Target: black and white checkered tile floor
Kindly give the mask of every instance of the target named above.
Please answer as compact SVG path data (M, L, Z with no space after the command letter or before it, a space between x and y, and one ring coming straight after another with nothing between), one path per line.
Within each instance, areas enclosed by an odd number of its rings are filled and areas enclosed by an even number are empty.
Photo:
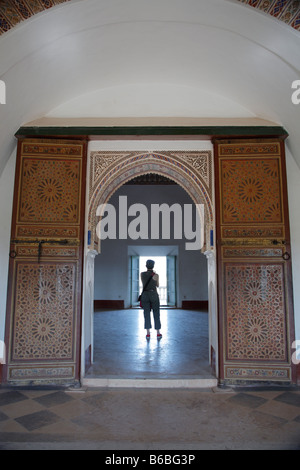
M12 389L0 388L0 449L137 449L296 449L300 449L300 390L280 389L250 389L222 391L218 389L203 390L187 389L84 389Z

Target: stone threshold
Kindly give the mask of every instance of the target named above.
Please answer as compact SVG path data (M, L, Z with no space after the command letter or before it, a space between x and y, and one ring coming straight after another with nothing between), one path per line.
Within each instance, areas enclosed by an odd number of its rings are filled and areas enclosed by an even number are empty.
M208 388L217 387L219 381L215 378L123 378L105 377L101 378L91 377L92 378L86 377L81 379L81 386L90 388L95 387L104 388L102 387L113 388L178 388L182 389L187 388Z

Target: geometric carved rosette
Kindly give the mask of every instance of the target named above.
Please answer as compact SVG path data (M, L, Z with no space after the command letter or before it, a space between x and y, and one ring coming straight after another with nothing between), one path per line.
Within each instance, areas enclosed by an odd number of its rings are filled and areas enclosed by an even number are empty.
M25 238L39 237L56 238L79 238L79 232L81 209L82 181L81 177L82 169L82 157L83 145L77 142L73 142L61 144L58 142L51 145L45 142L41 143L34 141L27 141L21 144L21 152L19 170L19 178L18 199L16 213L16 219L15 236Z
M79 187L80 161L76 160L69 160L39 159L36 157L23 157L22 163L23 165L22 169L23 175L22 182L20 203L18 215L18 222L31 224L37 221L40 223L78 223L78 213L80 189Z
M245 265L226 263L225 270L226 325L227 345L226 358L230 360L247 361L287 361L287 330L285 310L285 294L283 264L269 264L263 265L251 264Z
M11 361L28 361L69 360L73 358L75 310L76 264L31 264L22 262L17 265L16 280L17 290L15 300L15 310L13 330L13 340Z
M281 184L279 176L278 159L254 158L243 160L221 160L222 182L222 193L223 201L222 224L228 224L257 223L282 223L283 219L281 201Z

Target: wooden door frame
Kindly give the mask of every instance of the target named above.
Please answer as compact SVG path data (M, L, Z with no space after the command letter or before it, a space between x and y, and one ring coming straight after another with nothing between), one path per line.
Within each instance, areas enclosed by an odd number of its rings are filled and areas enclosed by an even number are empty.
M154 139L182 139L201 140L208 139L214 142L218 139L238 139L277 138L281 140L281 144L282 154L285 155L284 148L284 140L288 134L281 126L196 126L182 127L174 126L169 127L163 126L151 126L125 127L121 126L117 127L42 127L38 128L24 127L20 128L15 136L19 139L18 146L18 150L23 137L49 139L49 138L66 140L71 139L80 139L86 141L85 154L87 157L87 142L91 139L95 140L108 139L133 139L145 140L150 138ZM294 320L292 300L292 272L289 268L288 286L290 307L289 311L290 319L291 335L294 336ZM76 376L80 377L80 358L81 354L80 349L82 329L82 316L80 311L80 322L77 329L77 369ZM220 309L218 306L219 316L219 331L218 335L219 351L222 351L222 323L220 319ZM216 230L219 230L219 222L220 210L217 196L215 202ZM282 167L282 173L285 194L287 185L286 180L286 169L285 164ZM286 196L284 204L284 209L287 223L289 221L288 214L288 202ZM222 370L223 359L219 354L219 374L222 378ZM81 287L83 280L83 257L82 259L81 282ZM294 366L292 380L295 384L296 379ZM9 343L9 338L6 333L5 341L7 346ZM215 179L218 171L215 164ZM81 252L81 258L84 254L84 246ZM84 240L84 232L81 232L82 240ZM16 171L16 176L19 167L17 162ZM219 265L218 254L217 256L217 268ZM83 204L81 210L84 210L86 205ZM13 198L15 204L16 193ZM80 294L82 300L82 288ZM220 248L217 246L217 253ZM217 191L216 184L215 191ZM11 287L7 289L10 291Z
M80 137L49 137L37 139L42 143L51 147L53 141L53 148L57 144L82 148L82 152L76 156L80 169L80 175L82 186L78 185L79 194L77 199L80 206L78 213L78 222L74 228L74 233L66 243L75 249L71 261L76 267L76 285L81 287L74 292L74 324L72 333L73 339L72 348L72 358L61 362L67 371L68 367L72 372L64 378L53 378L54 383L63 384L73 382L78 383L80 379L81 336L82 281L84 246L85 197L87 150L87 140ZM26 380L26 376L15 379L9 376L15 366L20 371L22 367L30 369L36 364L36 369L51 367L59 369L60 360L31 360L11 361L13 338L14 305L15 259L18 249L18 243L26 245L27 235L21 240L13 241L17 237L16 229L18 220L17 213L20 194L21 177L22 147L24 143L34 146L37 142L35 137L31 137L19 137L17 148L17 156L15 172L14 190L11 229L11 245L9 262L5 334L6 356L2 379L3 383L18 385L30 384L37 385L47 383L53 379L36 377L31 376ZM37 235L28 238L34 238L38 241L44 239L42 243L46 240L51 240L52 246L60 245L54 235ZM67 258L57 256L52 262L49 256L44 263L44 266L56 262L62 265L68 262ZM21 262L36 263L38 259L30 255L25 255ZM63 153L57 157L63 160ZM53 156L50 151L49 157Z
M269 137L264 138L258 137L253 137L241 140L239 137L227 139L225 138L220 139L216 138L213 139L214 147L214 156L216 207L216 231L218 298L219 345L219 383L224 386L231 383L241 384L246 383L267 383L269 379L262 379L261 377L257 379L229 379L225 372L226 361L225 352L225 342L226 326L224 322L226 311L224 303L224 296L223 285L224 281L223 266L223 262L225 263L222 252L223 238L222 240L221 200L222 196L220 187L221 181L219 162L220 157L218 149L218 145L222 143L231 145L240 142L245 144L249 143L267 143L276 142L280 144L281 186L285 235L284 248L289 257L285 262L287 305L288 314L286 322L287 326L287 347L291 347L295 338L295 328L293 298L293 288L291 250L290 230L288 200L285 149L285 136L278 136L274 139ZM292 355L291 348L287 351L290 360L290 366L291 374L289 379L283 379L273 380L273 383L284 383L290 385L296 384L297 380L297 366L291 361ZM241 367L246 366L241 359ZM240 154L236 158L244 158ZM251 361L249 361L249 369L251 366ZM227 360L227 366L231 363ZM244 361L247 365L248 361Z

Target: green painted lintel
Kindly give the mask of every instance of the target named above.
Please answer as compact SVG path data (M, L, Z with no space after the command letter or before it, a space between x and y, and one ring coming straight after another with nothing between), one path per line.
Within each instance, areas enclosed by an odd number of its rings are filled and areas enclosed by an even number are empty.
M253 136L270 137L274 136L281 137L288 137L287 131L282 126L125 126L107 127L103 126L99 127L81 127L77 126L63 127L52 127L20 127L15 136L19 138L23 137L72 136L140 136L192 136L231 137L248 137Z

